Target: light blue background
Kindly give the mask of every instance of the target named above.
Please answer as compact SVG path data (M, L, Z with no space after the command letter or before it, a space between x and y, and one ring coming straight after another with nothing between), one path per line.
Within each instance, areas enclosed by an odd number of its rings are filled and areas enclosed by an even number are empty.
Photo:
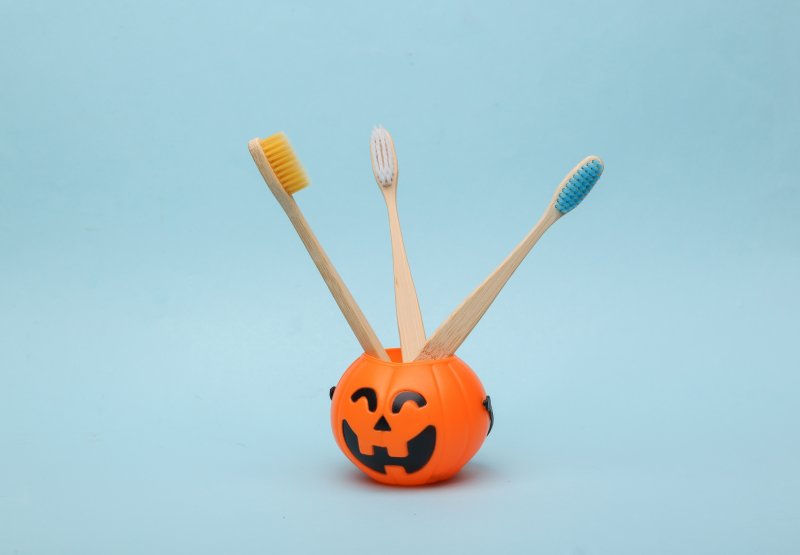
M407 552L594 554L796 554L800 548L800 358L797 352L800 268L800 199L796 157L800 147L800 7L796 2L257 2L3 2L0 14L0 554L213 554ZM483 448L456 480L440 487L404 491L376 486L363 479L335 447L328 424L328 391L360 349L291 227L264 185L245 148L250 137L286 130L314 183L296 199L385 345L397 345L386 212L370 171L367 137L375 123L383 123L395 137L400 165L399 201L408 252L429 334L500 261L538 218L563 175L588 153L604 157L607 171L585 203L548 231L459 352L481 377L494 402L497 424Z

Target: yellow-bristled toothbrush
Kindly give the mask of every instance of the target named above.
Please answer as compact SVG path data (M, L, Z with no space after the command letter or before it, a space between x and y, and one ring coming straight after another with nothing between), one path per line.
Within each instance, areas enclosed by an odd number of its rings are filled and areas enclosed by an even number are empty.
M284 133L280 132L265 139L255 138L248 143L250 153L263 178L292 223L314 262L365 353L386 361L390 360L378 338L312 231L292 195L311 183Z
M415 360L431 360L450 356L456 351L488 309L503 287L525 257L549 227L564 215L576 207L587 195L599 179L604 169L603 161L594 155L586 158L570 171L557 188L545 212L539 221L529 233L483 283L477 287L433 334Z
M373 128L370 140L370 148L373 173L386 202L388 214L393 260L396 312L402 357L403 361L412 361L425 344L425 332L416 291L407 259L399 220L396 201L398 177L398 165L393 141L388 131L380 126Z

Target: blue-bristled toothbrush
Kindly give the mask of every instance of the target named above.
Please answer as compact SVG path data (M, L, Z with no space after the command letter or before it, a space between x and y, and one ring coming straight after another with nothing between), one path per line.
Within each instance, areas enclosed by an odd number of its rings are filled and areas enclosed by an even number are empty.
M428 360L448 357L456 351L482 317L521 262L549 227L564 215L576 207L587 195L601 176L604 167L601 158L594 156L586 158L569 173L557 188L547 209L537 224L488 278L476 288L433 334L415 360Z

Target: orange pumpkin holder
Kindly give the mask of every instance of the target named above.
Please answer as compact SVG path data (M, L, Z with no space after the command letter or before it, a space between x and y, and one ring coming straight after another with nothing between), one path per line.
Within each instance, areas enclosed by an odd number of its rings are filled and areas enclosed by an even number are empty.
M456 474L480 448L493 423L491 402L476 374L458 357L403 363L399 349L387 349L391 362L386 361L364 354L351 364L332 391L331 424L337 444L352 463L371 478L385 484L404 486L421 485L445 480Z

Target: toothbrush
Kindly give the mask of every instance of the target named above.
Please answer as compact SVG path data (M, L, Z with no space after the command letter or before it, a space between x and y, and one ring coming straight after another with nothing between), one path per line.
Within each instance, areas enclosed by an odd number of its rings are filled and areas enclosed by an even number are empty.
M601 158L594 156L589 156L573 168L557 188L548 206L540 220L528 234L486 280L477 287L433 334L415 360L429 360L452 356L482 317L521 262L549 227L564 215L576 207L586 196L601 176L604 167Z
M397 159L393 141L388 131L380 126L373 128L370 140L370 147L373 173L386 202L388 214L393 260L396 310L402 357L403 361L411 361L422 349L426 341L424 327L414 284L406 256L398 215L396 202L398 173Z
M325 253L299 208L292 195L310 183L284 132L280 132L265 139L254 138L248 144L248 148L254 161L266 183L291 221L328 287L365 353L385 361L390 360L385 350L330 260Z

